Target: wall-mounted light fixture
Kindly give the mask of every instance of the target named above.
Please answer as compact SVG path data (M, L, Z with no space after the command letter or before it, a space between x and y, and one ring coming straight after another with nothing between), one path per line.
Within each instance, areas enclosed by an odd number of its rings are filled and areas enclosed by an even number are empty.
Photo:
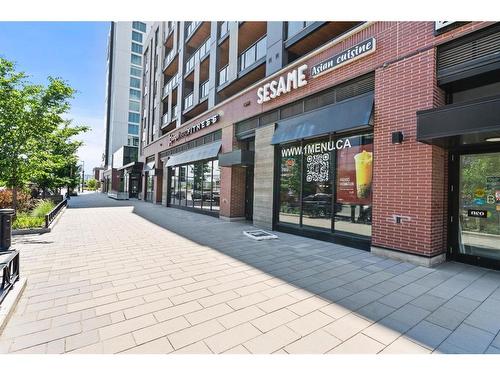
M403 142L404 138L403 133L400 131L396 132L392 132L392 144L400 144Z

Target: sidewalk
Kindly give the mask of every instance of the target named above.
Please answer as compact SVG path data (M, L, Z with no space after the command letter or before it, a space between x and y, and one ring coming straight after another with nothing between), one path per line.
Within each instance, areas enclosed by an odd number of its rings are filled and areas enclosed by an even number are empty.
M16 237L14 246L22 251L22 275L28 277L28 285L15 312L0 338L0 352L33 353L358 353L500 353L500 272L451 262L430 269L376 256L368 252L320 241L277 232L279 240L255 241L243 235L241 231L254 228L246 223L223 221L212 217L137 201L115 201L97 193L70 198L69 206L51 233L38 236Z

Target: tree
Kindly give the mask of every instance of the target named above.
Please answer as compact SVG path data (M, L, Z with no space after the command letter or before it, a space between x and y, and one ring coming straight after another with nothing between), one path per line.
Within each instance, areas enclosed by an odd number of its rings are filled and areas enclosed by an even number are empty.
M49 77L47 86L27 83L25 72L15 72L15 66L13 62L0 58L0 182L13 190L13 208L17 209L17 191L33 178L46 185L57 185L63 183L65 178L72 178L68 167L76 166L76 149L82 144L70 140L71 137L88 129L85 127L72 127L70 122L62 117L70 108L69 101L76 91L61 79Z
M98 181L94 179L89 179L86 184L88 190L94 191L95 190L98 188Z

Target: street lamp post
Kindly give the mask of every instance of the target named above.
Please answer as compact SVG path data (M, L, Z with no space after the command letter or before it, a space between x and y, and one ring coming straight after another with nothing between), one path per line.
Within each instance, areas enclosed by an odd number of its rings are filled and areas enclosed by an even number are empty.
M84 183L85 179L84 181L85 174L84 165L84 161L82 161L82 173L81 188L81 192L83 192L84 188Z

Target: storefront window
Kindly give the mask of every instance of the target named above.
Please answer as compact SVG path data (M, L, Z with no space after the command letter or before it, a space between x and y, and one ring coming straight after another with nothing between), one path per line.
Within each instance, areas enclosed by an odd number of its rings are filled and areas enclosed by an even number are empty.
M194 190L194 164L190 164L186 166L187 170L187 206L192 207L193 207L193 202L194 202L193 198Z
M217 160L210 161L198 162L191 164L169 168L170 178L170 204L191 207L211 211L219 211L220 199L220 171Z
M215 211L219 211L220 209L220 180L221 182L220 173L220 168L218 162L218 160L214 160L213 163L213 174L212 195L212 210Z
M279 221L285 223L300 224L300 212L301 208L300 201L301 177L301 164L302 156L295 151L300 150L300 142L298 145L288 146L281 149L281 165L280 188L280 202Z
M328 150L328 146L329 138L312 142L304 143L304 161L302 197L302 225L331 231L332 191L333 160L334 160L332 152Z
M178 186L179 182L179 167L174 167L176 168L171 168L171 172L170 179L171 177L170 188L170 204L178 204L177 195Z
M202 208L205 210L211 210L212 200L212 186L213 182L212 177L212 161L202 162L203 176L202 202Z
M344 137L327 137L280 146L280 180L279 223L323 231L354 234L367 237L371 236L371 197L373 152L373 134Z
M193 197L194 207L200 209L202 208L202 198L203 178L204 178L203 173L203 165L205 164L199 163L195 163L194 166L194 182Z
M187 166L180 166L179 171L179 193L178 191L179 199L179 204L182 206L186 206L186 196L187 178L186 180L187 172Z
M373 135L349 136L350 143L350 147L345 147L337 151L337 198L335 208L335 230L338 232L352 233L365 236L371 236L371 213L372 191L373 151Z

